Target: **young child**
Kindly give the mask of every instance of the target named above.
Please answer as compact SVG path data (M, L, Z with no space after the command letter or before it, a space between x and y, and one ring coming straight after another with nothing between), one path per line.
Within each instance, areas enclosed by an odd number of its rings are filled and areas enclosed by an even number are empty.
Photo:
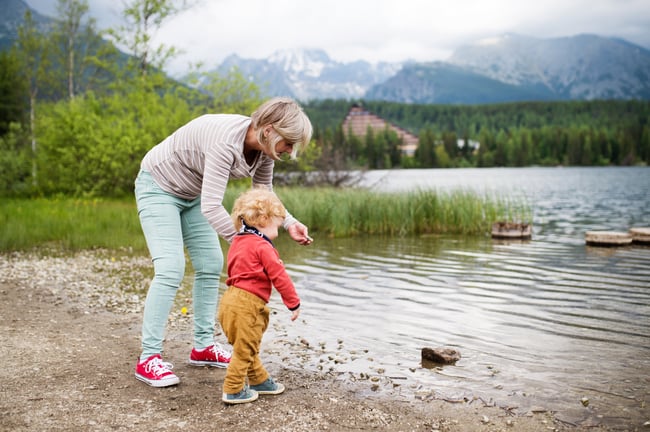
M245 192L235 201L231 214L235 227L239 232L232 241L227 256L227 289L220 302L218 318L225 335L233 348L232 356L224 379L222 401L228 404L252 402L261 394L281 394L285 389L283 385L274 381L264 367L259 356L261 341L269 322L269 309L267 305L273 286L280 294L283 302L292 313L291 320L296 320L299 315L300 301L292 281L271 240L278 238L278 229L282 224L286 214L284 206L275 194L266 188L257 188Z

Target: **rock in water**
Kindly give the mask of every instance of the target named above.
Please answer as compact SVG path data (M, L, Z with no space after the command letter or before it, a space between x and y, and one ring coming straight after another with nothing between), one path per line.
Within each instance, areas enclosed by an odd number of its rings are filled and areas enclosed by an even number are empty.
M423 347L421 353L422 357L422 361L425 361L442 364L453 364L461 358L461 354L457 349L444 347L438 348L433 348Z

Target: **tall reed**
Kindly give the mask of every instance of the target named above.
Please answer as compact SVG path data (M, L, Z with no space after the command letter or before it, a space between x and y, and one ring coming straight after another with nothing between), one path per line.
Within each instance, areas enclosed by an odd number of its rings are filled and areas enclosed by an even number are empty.
M526 204L495 196L483 195L467 190L440 192L426 190L401 193L381 193L360 189L282 187L275 190L288 209L314 233L335 237L344 237L367 234L371 235L402 236L432 233L447 233L467 235L484 235L489 233L493 222L501 220L531 222L531 212ZM5 199L0 202L0 251L22 250L46 246L72 251L94 248L123 249L146 253L146 244L139 224L134 199L114 200L91 200L64 198L53 199ZM229 209L237 195L246 188L241 185L235 185L228 190L223 204Z
M490 233L492 223L500 220L532 222L532 212L527 203L514 201L506 197L478 193L470 190L459 189L446 192L440 192L433 190L422 190L400 193L380 193L357 188L343 189L322 188L310 189L288 188L279 188L275 190L289 210L312 230L334 237L342 237L363 234L392 235L406 235L432 233L448 233L474 235Z

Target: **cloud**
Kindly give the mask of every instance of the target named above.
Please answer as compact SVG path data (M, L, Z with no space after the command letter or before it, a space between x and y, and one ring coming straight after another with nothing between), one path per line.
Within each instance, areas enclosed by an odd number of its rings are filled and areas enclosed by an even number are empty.
M622 38L650 49L650 8L647 0L547 0L531 2L516 0L455 0L451 2L438 0L246 0L200 0L191 8L166 21L154 41L185 51L170 66L172 72L186 68L188 63L202 61L206 67L214 67L230 54L254 58L266 57L278 49L305 48L322 48L335 60L347 62L361 59L373 62L414 60L421 61L445 60L460 45L506 33L515 33L538 38L562 37L585 33ZM122 3L111 0L89 0L90 13L95 17L100 29L120 24ZM54 16L55 11L51 0L27 0L28 5Z

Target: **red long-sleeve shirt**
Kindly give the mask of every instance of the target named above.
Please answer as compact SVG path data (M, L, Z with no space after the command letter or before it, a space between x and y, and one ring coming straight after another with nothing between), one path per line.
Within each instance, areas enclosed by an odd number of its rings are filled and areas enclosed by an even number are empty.
M300 300L293 283L284 266L279 254L272 244L263 238L253 234L235 235L228 252L227 263L228 276L225 284L245 290L259 297L268 303L274 286L280 294L283 302L289 310L294 310L300 307Z

